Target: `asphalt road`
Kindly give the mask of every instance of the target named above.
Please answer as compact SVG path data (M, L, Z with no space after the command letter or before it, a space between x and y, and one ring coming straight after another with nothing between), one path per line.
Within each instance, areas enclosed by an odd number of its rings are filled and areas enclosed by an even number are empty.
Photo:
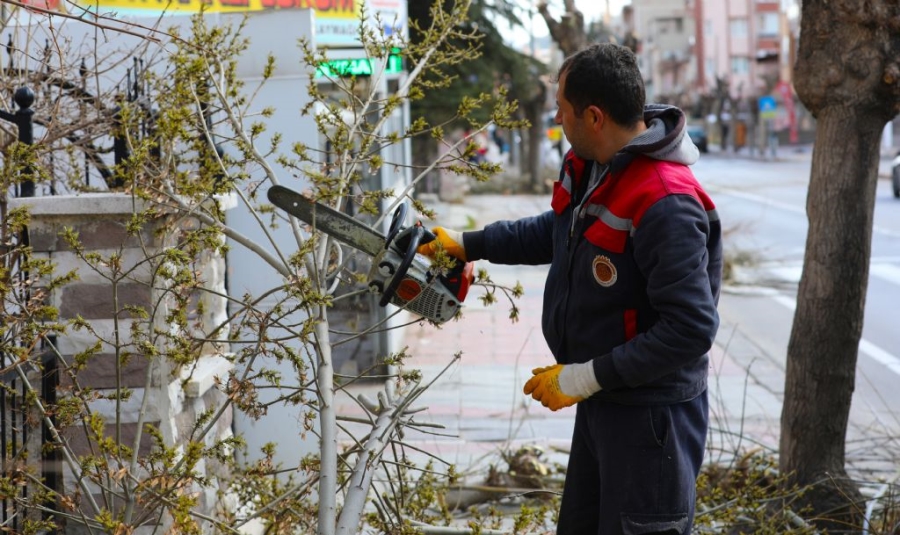
M719 306L724 329L732 329L754 347L756 354L783 373L801 269L807 230L805 208L810 166L809 155L789 154L781 161L765 161L711 156L694 165L695 174L716 202L726 233L726 255L737 263L736 280L723 295ZM896 452L900 445L900 411L900 296L900 200L893 197L888 180L880 179L878 186L873 237L873 251L866 305L864 330L860 348L848 444L848 457L855 446L868 452L873 442ZM771 374L763 379L774 394L783 393L783 375Z

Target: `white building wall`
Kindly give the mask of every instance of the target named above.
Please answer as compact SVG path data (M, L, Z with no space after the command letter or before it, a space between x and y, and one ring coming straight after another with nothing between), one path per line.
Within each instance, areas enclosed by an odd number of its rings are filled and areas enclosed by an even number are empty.
M688 16L685 0L632 0L635 29L641 43L639 58L641 69L644 75L648 101L656 100L659 95L669 94L683 90L691 85L690 77L692 57L691 46L694 34L693 19ZM670 67L674 59L682 65L676 71Z
M272 53L276 66L275 73L259 90L254 99L254 109L270 107L277 111L266 119L267 131L256 140L259 147L267 147L272 135L279 133L283 136L281 150L296 143L315 148L320 147L315 121L309 116L301 116L300 111L310 100L305 88L310 81L310 71L302 62L297 42L299 38L314 40L314 16L311 10L286 10L284 11L251 13L241 34L250 40L250 48L238 59L237 74L246 84L246 92L256 92L266 59ZM240 412L235 413L235 431L244 437L251 458L256 458L262 446L270 442L277 444L275 461L287 467L296 466L303 456L318 450L317 441L301 437L303 430L303 407L272 403L264 417L256 421ZM261 295L282 283L282 276L259 256L229 240L228 277L230 295L238 297L245 294ZM227 215L227 224L272 252L276 247L287 256L299 249L290 227L284 224L270 232L274 245L260 227L255 216L242 202ZM270 160L281 184L301 191L308 186L308 181ZM255 363L255 370L263 366L281 373L286 384L295 385L297 373L288 361L278 363L266 359ZM260 402L272 401L287 392L274 389L260 391ZM224 24L237 24L243 19L244 14L218 15L218 21ZM274 300L284 296L274 295L271 301L259 304L262 309L275 304ZM265 191L259 191L260 198L265 198ZM293 321L303 321L299 316Z
M754 7L754 0L702 0L704 4L704 15L706 32L704 56L708 65L714 66L714 70L706 72L707 87L714 87L716 78L724 78L730 81L731 95L738 98L740 92L745 96L753 94L757 75L757 67L755 59L756 47L756 28L757 24Z

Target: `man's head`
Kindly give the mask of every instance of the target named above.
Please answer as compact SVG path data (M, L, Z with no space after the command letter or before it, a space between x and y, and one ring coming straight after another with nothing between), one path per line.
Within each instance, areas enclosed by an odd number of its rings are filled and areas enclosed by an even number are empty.
M636 57L631 50L625 47L609 43L598 43L590 46L566 58L559 70L558 79L566 75L565 97L573 106L579 116L589 105L596 105L621 126L629 127L642 120L645 103L645 91L641 74L637 65Z
M567 58L559 70L559 85L557 93L558 110L555 122L562 125L565 133L574 150L579 156L600 161L604 163L644 128L643 117L645 94L641 75L634 54L627 48L607 43L589 46Z

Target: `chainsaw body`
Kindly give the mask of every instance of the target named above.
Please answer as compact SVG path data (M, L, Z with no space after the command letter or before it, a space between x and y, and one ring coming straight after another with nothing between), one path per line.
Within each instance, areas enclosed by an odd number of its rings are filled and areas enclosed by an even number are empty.
M446 281L447 277L439 275L435 277L430 271L430 261L417 253L411 265L397 285L396 290L389 298L390 303L427 318L437 323L444 323L456 315L465 296L457 294ZM389 287L397 273L397 268L401 265L404 255L394 248L389 248L374 259L368 277L368 287L375 293L383 296L385 288Z

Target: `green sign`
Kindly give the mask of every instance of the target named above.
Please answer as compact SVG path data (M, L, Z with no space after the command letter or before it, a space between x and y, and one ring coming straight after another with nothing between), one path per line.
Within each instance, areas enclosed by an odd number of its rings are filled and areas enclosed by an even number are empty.
M373 75L373 60L366 58L359 58L355 59L340 59L330 60L319 65L316 71L315 78L327 77L364 77ZM403 72L403 64L402 57L395 54L390 54L387 59L387 63L385 69L385 74L397 74Z

